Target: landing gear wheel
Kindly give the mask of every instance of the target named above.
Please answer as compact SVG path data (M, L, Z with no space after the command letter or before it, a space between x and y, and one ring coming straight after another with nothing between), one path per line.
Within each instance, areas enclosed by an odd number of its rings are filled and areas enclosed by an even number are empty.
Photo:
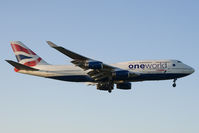
M113 90L108 90L109 93L113 92L111 91Z
M172 83L174 84L171 86L176 87L176 83Z
M174 79L173 81L173 85L171 86L176 87L176 80L178 79Z

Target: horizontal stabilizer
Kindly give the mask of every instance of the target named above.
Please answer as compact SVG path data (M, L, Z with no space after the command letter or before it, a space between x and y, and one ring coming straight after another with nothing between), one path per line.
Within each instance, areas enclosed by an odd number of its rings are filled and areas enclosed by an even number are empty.
M34 71L38 71L38 69L33 68L19 63L9 60L6 60L6 61L17 69L20 70Z

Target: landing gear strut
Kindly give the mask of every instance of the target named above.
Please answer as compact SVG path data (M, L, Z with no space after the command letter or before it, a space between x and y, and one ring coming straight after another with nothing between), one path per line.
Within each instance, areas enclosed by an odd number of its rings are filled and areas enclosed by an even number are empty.
M176 87L176 79L177 81L176 77L173 81L173 85L171 86Z
M113 82L111 82L108 88L109 88L108 91L110 94L114 88L114 86Z

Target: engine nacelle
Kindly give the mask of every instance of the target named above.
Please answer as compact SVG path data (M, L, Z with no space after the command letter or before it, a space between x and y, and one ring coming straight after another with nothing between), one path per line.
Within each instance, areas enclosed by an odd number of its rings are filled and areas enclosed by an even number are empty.
M89 61L85 63L85 66L90 69L102 69L103 67L103 63L98 61Z
M119 79L117 80L121 79L125 79L129 77L130 75L128 71L122 70L120 71L115 71L112 75L114 79Z
M120 89L127 90L131 89L131 83L120 83L118 84L117 85L117 89Z

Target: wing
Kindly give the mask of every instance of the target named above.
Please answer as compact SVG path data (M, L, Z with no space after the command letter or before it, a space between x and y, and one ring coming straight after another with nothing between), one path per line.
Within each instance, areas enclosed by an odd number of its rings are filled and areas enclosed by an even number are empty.
M59 51L65 55L75 60L86 60L90 59L86 57L78 54L69 50L66 49L60 46L55 45L53 42L49 41L46 42L53 48Z
M71 62L72 63L77 66L85 70L85 71L88 70L88 73L87 73L90 77L96 81L108 80L108 81L113 79L115 75L119 72L120 73L125 73L129 76L136 76L140 74L136 73L121 69L104 63L100 61L94 60L90 58L86 57L71 51L60 46L58 46L52 42L51 41L47 41L48 44L53 48L57 50L67 56L73 59Z

